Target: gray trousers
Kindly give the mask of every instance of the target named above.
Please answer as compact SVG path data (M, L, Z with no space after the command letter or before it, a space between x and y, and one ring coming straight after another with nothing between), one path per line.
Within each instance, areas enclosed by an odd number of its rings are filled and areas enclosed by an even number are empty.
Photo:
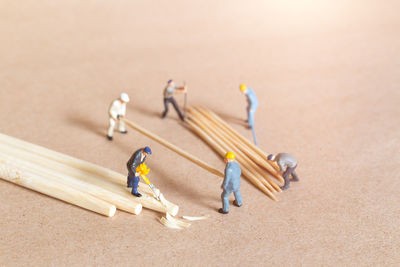
M283 175L284 181L285 183L283 187L282 186L282 190L288 189L289 188L290 180L290 176L292 176L293 181L299 181L299 179L295 171L297 164L296 166L292 168L288 167L287 166L286 170Z
M231 191L227 191L224 189L221 195L222 202L223 206L223 211L228 212L229 212L229 195L233 192ZM239 190L235 191L233 191L235 198L236 201L239 206L242 205L242 198Z
M164 98L164 111L162 115L163 118L165 118L167 114L169 109L168 107L169 103L171 103L176 111L181 120L184 121L184 117L177 104L174 98L172 97L168 97L170 98Z

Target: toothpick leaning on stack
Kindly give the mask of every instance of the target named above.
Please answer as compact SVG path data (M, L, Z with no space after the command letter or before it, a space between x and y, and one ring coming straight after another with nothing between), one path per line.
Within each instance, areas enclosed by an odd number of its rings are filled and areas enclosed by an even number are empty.
M134 123L134 122L130 121L125 118L120 119L133 129L146 136L157 142L172 151L202 168L217 176L222 177L224 177L224 174L218 170L210 166L206 163L193 155L183 150L171 143L158 136Z
M163 213L168 212L176 216L180 207L167 201L165 206L156 200L150 190L144 183L140 183L140 190L143 194L142 198L137 198L131 195L129 190L126 186L126 176L100 166L75 158L2 134L0 134L0 177L6 180L43 193L95 212L108 216L113 216L116 208L135 214L139 214L143 206Z
M245 177L259 189L272 199L278 201L273 193L282 191L274 179L278 182L283 182L283 179L279 172L267 161L267 156L264 152L238 133L218 116L210 110L200 107L188 107L188 118L187 122L193 131L197 134L217 152L223 157L227 151L231 151L236 154L236 158L241 165L243 176Z

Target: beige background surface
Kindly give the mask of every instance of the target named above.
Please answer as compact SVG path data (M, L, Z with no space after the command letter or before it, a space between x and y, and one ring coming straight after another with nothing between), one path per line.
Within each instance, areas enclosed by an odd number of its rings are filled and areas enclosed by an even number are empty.
M151 145L154 154L148 160L151 180L162 190L167 198L181 206L180 215L211 215L209 220L196 223L186 231L168 230L157 221L161 215L145 209L139 217L119 211L114 218L107 218L0 180L0 265L161 265L398 265L400 256L399 138L400 128L400 1L386 1L114 1L21 1L1 0L0 8L0 132L126 173L125 164L133 151L144 145ZM245 99L238 91L238 84L244 82L256 90L260 103L255 119L260 146L269 153L288 152L296 156L299 162L298 173L302 182L292 184L290 190L279 195L280 202L273 202L246 181L242 183L244 206L240 209L232 207L228 216L215 212L220 206L220 178L213 176L132 130L126 135L115 134L115 142L106 141L107 107L123 90L133 99L128 108L127 117L223 170L223 162L210 148L178 122L176 114L171 111L167 120L160 120L162 108L162 90L168 78L189 84L189 103L206 105L219 113L238 131L252 138L241 122L245 117Z

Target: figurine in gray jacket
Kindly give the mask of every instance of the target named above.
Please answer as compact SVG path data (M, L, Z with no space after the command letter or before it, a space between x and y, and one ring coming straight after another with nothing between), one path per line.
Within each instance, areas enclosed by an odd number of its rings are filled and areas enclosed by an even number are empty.
M241 169L238 163L234 161L235 157L234 153L228 152L225 156L225 161L226 165L225 172L225 177L221 187L223 191L221 195L223 207L219 209L219 212L226 215L229 211L229 196L233 191L235 198L233 204L239 208L242 204L242 198L240 192L240 183Z
M132 191L131 193L137 197L141 197L142 196L137 190L140 178L139 177L139 173L136 172L136 168L141 164L145 162L147 156L152 154L151 149L147 146L145 147L140 149L135 152L134 153L131 157L127 163L128 175L127 180L127 184L128 188L132 186Z
M280 171L283 176L285 183L283 187L280 189L285 190L289 188L290 180L290 176L292 176L292 181L299 181L299 179L295 171L295 170L297 166L297 161L294 157L289 154L285 153L281 153L274 155L275 154L270 154L267 159L271 161L275 161L279 167Z

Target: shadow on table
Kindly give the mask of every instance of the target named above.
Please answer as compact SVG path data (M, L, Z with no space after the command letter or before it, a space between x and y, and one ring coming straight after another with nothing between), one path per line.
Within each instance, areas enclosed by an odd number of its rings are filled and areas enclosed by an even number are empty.
M67 118L67 121L72 124L79 128L89 131L96 135L103 137L105 138L108 125L100 124L85 117L74 114L69 114Z
M168 185L169 189L179 193L179 196L186 199L187 200L210 209L215 209L215 206L212 206L202 200L211 197L208 195L201 194L196 190L195 185L191 186L183 182L181 182L177 179L173 177L172 178L172 173L168 174L160 172L157 168L157 166L153 166L152 169L155 173L161 177ZM161 192L163 192L162 188L160 188ZM165 196L167 200L168 200L168 196ZM180 204L178 203L174 203L178 205Z
M245 119L240 118L232 116L232 115L225 113L217 112L219 113L215 113L222 119L228 123L228 124L231 123L237 124L242 126L247 127L248 124L246 123Z
M150 110L150 109L140 106L131 105L130 107L129 105L129 111L131 111L135 113L138 113L145 116L150 117L156 117L161 118L161 116L163 109L159 111ZM125 116L129 119L131 117L130 114L128 114Z

